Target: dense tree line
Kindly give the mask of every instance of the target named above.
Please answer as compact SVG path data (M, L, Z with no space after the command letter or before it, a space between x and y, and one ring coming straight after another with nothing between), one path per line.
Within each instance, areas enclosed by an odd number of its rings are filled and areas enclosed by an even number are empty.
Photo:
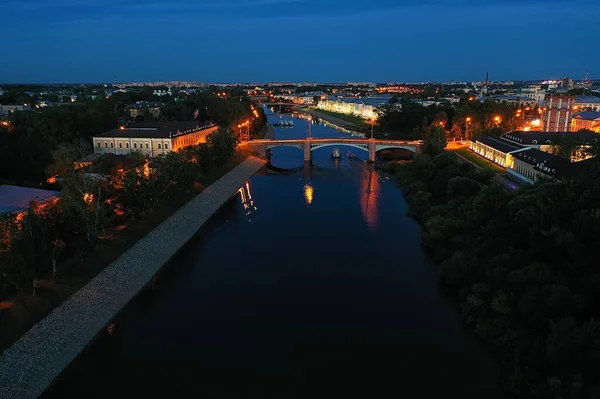
M20 216L0 215L0 300L18 291L29 290L34 293L39 275L51 272L55 278L59 257L76 257L83 263L86 255L96 244L100 238L110 234L114 227L138 219L163 199L182 194L198 182L206 183L206 176L229 161L236 150L236 139L229 131L222 129L208 136L207 143L185 148L181 151L168 153L152 159L147 168L141 167L115 173L90 175L68 167L63 168L61 197L56 202L42 206L32 203L28 211ZM64 145L53 154L58 165L72 165L79 151L74 145Z
M411 214L422 223L422 244L436 262L440 263L441 284L460 299L460 310L465 322L489 347L498 359L503 390L514 396L525 398L600 398L600 245L600 162L592 158L585 173L565 180L544 180L513 192L490 182L491 174L476 170L471 164L460 163L453 152L443 152L432 158L426 155L417 158L412 164L393 167L409 203Z
M47 107L34 111L14 113L10 118L10 126L0 125L0 182L35 186L45 180L44 170L52 161L51 153L62 142L70 143L79 138L89 139L93 135L116 128L128 118L125 107L138 101L160 101L164 103L160 119L187 121L194 120L196 109L198 122L213 121L226 128L236 127L240 121L252 118L251 133L257 135L266 123L266 118L260 107L254 106L258 117L255 117L248 97L220 98L210 93L200 93L177 97L166 96L162 97L154 96L152 87L128 92L117 92L107 98L105 92L101 90L79 92L77 102L70 105ZM7 101L13 101L15 97L27 94L12 91L4 95Z
M386 133L390 138L407 139L417 139L422 138L426 127L430 126L443 127L451 138L475 138L483 135L498 134L514 129L517 124L516 108L507 104L494 102L489 100L484 102L463 99L454 106L447 104L433 105L426 107L414 102L409 96L405 96L397 103L392 103L378 108L378 125L377 132L379 136ZM520 115L528 112L533 116L538 110L531 109Z

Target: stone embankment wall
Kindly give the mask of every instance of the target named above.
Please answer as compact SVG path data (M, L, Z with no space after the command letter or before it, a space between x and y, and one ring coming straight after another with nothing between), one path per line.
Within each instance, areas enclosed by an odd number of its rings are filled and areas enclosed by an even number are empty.
M230 199L243 184L265 165L266 161L251 156L206 189L160 225L109 266L85 286L68 299L0 355L0 398L6 399L19 398L33 398L39 396L112 319L145 287L162 267L187 243L204 224L224 203Z

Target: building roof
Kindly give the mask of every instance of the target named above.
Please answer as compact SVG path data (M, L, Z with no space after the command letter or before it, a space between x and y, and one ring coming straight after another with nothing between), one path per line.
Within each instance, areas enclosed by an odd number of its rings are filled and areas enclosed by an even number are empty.
M20 213L26 211L29 207L30 202L33 200L40 204L59 198L60 192L25 187L6 185L0 185L0 214L5 213Z
M182 134L205 129L216 125L212 124L200 125L196 122L165 121L161 122L151 121L130 123L122 129L121 128L115 129L92 136L95 137L112 137L135 138L168 138Z
M581 111L583 112L574 113L572 117L576 119L586 120L590 120L592 121L598 119L600 119L600 112L590 111Z
M483 102L487 100L498 101L514 101L531 102L536 101L526 96L510 95L506 94L502 94L500 95L495 95L484 97L479 98L479 102Z
M600 103L600 97L590 96L576 96L575 98L575 102L578 103Z
M546 174L553 176L554 175L564 176L572 174L571 171L573 164L568 160L558 156L533 148L513 154L514 158L529 164Z
M545 132L531 131L527 132L523 131L511 131L501 136L501 138L507 141L525 146L530 145L548 145L557 144L563 138L568 136L581 138L585 141L589 141L600 137L597 133L589 132Z
M493 148L504 153L510 153L515 151L522 150L524 147L518 144L511 143L502 139L490 136L481 137L476 140L483 144Z

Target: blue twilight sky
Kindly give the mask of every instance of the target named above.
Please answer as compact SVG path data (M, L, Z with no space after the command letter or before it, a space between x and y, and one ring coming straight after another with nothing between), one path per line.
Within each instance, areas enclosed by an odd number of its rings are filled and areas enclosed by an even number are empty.
M592 79L600 79L600 53L596 50L600 37L600 0L224 0L0 0L0 82L111 82L116 74L119 81L192 80L212 82L283 81L312 81L323 82L368 81L483 80L488 70L492 80L548 79L569 76L579 80L588 68Z

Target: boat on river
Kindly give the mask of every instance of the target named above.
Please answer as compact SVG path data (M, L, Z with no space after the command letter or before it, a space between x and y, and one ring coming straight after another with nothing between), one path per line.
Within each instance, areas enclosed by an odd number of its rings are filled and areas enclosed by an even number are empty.
M280 120L273 123L272 126L277 127L293 127L294 125L294 124L293 120Z
M334 148L332 154L332 158L337 159L341 158L340 152L338 148Z

